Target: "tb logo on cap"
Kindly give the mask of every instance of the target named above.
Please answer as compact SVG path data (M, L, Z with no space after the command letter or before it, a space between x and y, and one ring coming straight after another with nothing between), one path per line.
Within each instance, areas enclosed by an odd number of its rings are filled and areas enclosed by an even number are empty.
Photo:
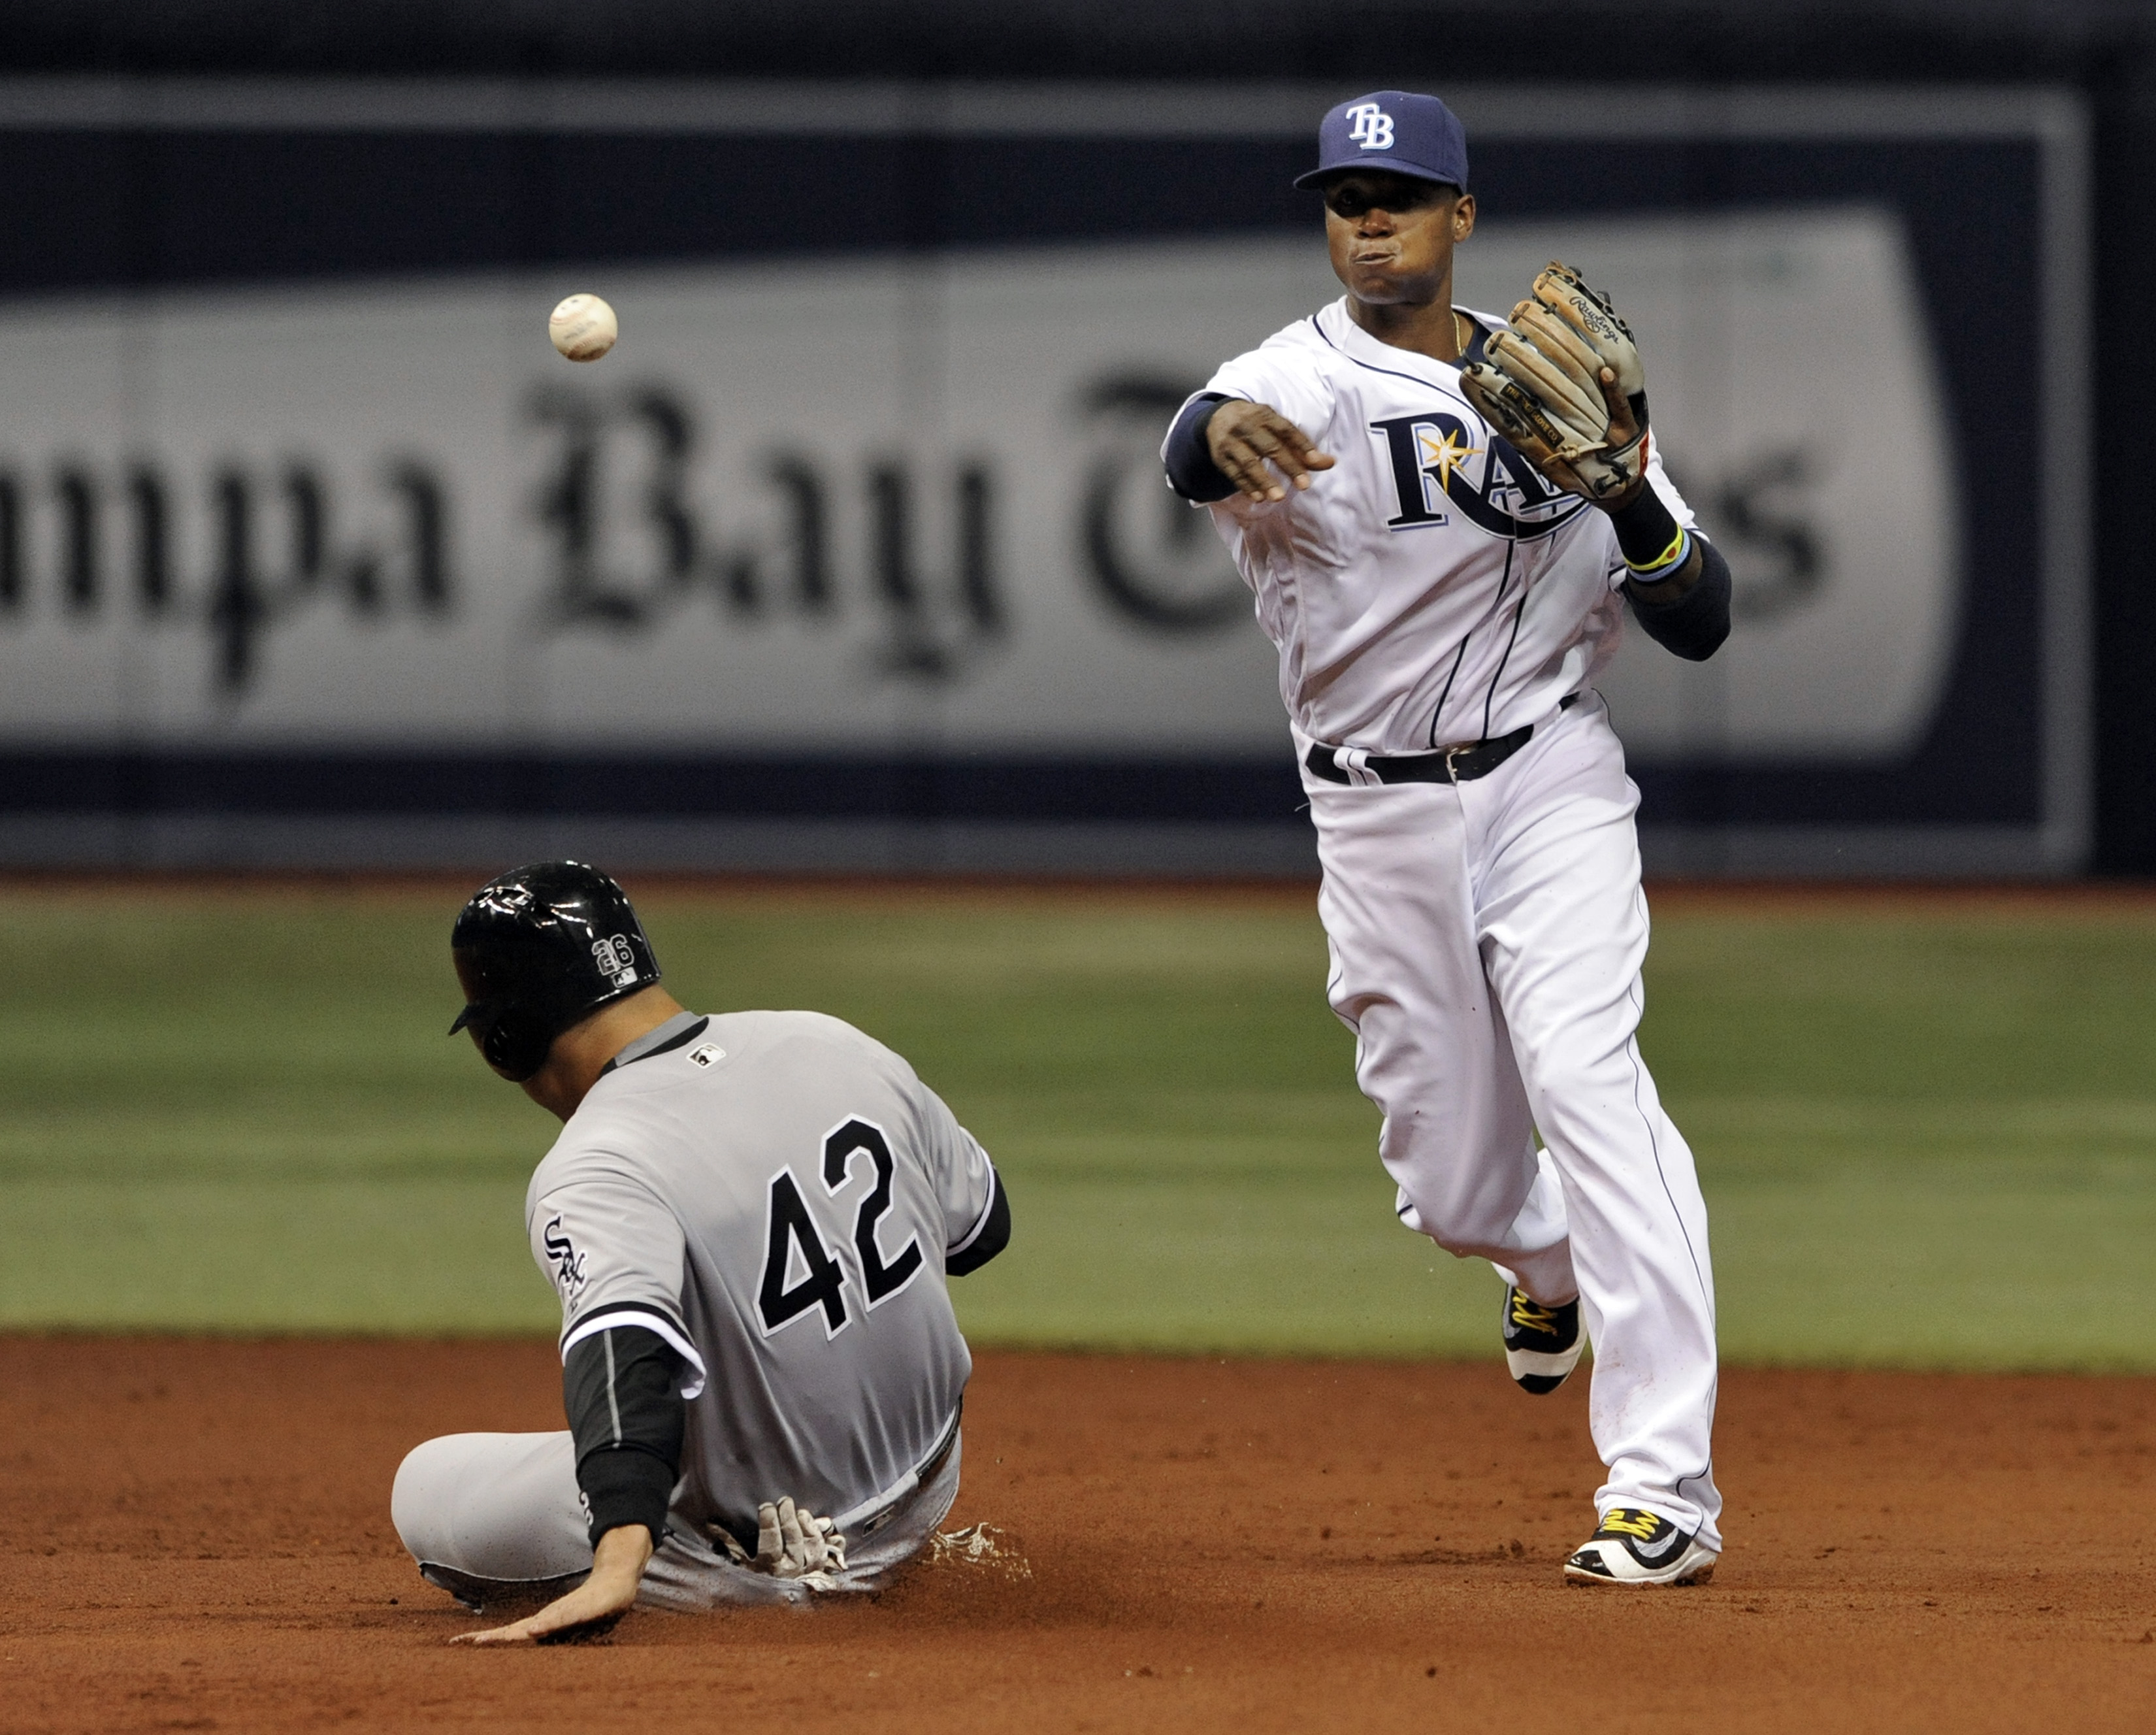
M1391 149L1394 141L1394 125L1393 117L1386 113L1375 103L1363 103L1349 107L1345 113L1352 123L1348 135L1349 139L1365 151L1381 151Z

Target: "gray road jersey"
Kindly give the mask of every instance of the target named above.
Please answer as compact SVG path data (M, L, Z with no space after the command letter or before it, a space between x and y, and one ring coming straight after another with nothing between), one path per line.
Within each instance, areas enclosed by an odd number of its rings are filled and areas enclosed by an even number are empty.
M839 1020L809 1012L750 1012L672 1020L630 1046L594 1086L533 1175L526 1201L529 1242L563 1301L562 1351L608 1325L643 1324L690 1359L688 1432L674 1511L690 1522L753 1526L757 1502L788 1494L821 1514L847 1513L898 1484L942 1443L955 1416L972 1365L945 1287L946 1256L968 1245L987 1219L994 1183L987 1154L900 1056Z

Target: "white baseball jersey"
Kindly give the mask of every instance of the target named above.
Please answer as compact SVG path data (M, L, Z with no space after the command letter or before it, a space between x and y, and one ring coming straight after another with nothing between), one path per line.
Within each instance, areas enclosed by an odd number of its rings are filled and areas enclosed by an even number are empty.
M970 1246L988 1220L996 1185L988 1156L900 1056L839 1019L807 1012L746 1012L703 1019L683 1014L627 1048L570 1118L528 1186L526 1217L532 1253L563 1303L562 1352L606 1326L639 1325L658 1333L689 1361L689 1416L675 1512L753 1529L757 1503L785 1492L820 1514L843 1517L897 1488L951 1436L972 1364L946 1289L946 1258Z
M1458 368L1380 341L1353 322L1344 297L1220 367L1205 389L1271 406L1308 433L1337 463L1281 502L1253 503L1239 494L1211 506L1216 525L1256 598L1256 615L1280 652L1281 692L1294 724L1310 742L1381 753L1409 753L1499 736L1545 718L1604 665L1621 637L1624 561L1606 515L1551 485L1484 422L1460 390ZM1650 480L1681 526L1695 521L1650 446ZM1505 322L1475 315L1486 330Z
M1534 728L1495 768L1463 782L1304 776L1323 873L1319 906L1332 952L1328 998L1356 1035L1358 1082L1384 1115L1378 1143L1404 1222L1458 1255L1483 1257L1546 1306L1578 1297L1596 1352L1589 1420L1609 1474L1597 1508L1640 1507L1720 1548L1710 1445L1717 1363L1705 1214L1688 1146L1661 1106L1635 1041L1648 929L1633 816L1638 798L1601 704L1559 705L1590 683L1620 640L1625 565L1608 515L1553 487L1486 424L1460 391L1458 368L1379 341L1353 323L1342 300L1218 371L1209 390L1270 405L1311 434L1337 464L1276 503L1231 497L1211 507L1280 654L1282 693L1299 737L1330 747L1406 756ZM1693 520L1650 450L1651 484L1681 525Z

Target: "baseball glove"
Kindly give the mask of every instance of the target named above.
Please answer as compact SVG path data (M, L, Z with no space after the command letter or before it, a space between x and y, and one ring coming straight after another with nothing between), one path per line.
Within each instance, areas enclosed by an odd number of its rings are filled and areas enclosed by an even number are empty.
M1630 331L1608 299L1562 262L1553 262L1534 280L1532 296L1515 306L1509 327L1492 334L1485 346L1488 361L1468 363L1462 370L1463 390L1483 417L1560 489L1592 501L1624 493L1640 480L1647 461L1647 410L1641 362ZM1599 377L1605 368L1614 376L1607 387Z

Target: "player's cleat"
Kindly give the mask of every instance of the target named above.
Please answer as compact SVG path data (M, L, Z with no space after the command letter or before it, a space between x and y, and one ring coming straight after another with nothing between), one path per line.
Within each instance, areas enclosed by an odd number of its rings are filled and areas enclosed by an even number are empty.
M1672 1522L1643 1509L1617 1507L1604 1515L1593 1537L1564 1563L1566 1581L1579 1584L1686 1585L1706 1584L1711 1578L1719 1556L1697 1541L1696 1533L1681 1532Z
M1507 1288L1502 1320L1504 1345L1511 1376L1524 1390L1537 1395L1553 1392L1565 1381L1578 1362L1584 1345L1578 1300L1552 1309L1541 1305L1515 1287Z

